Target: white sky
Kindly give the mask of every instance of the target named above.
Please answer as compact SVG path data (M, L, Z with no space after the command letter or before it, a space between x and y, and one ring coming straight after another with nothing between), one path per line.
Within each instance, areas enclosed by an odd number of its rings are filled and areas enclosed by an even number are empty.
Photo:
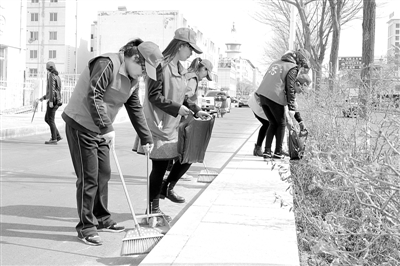
M237 30L238 38L242 44L242 57L249 59L263 71L265 68L262 64L261 59L266 41L268 41L270 32L268 27L256 21L253 17L258 8L257 0L139 0L79 0L79 24L84 23L88 25L95 20L97 20L97 11L108 11L117 10L118 6L126 6L127 10L179 10L188 21L189 25L195 26L220 47L221 51L225 51L225 42L229 40L231 25L234 21ZM387 23L390 12L397 11L395 16L400 18L400 0L377 0L378 7L377 12L376 29L375 56L385 55L387 46ZM361 56L362 42L362 20L354 21L342 29L339 56ZM326 54L325 58L329 59L329 54Z

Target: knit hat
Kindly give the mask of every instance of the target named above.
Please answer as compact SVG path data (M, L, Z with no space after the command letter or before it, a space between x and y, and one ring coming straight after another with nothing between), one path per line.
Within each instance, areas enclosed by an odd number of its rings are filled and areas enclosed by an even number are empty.
M309 63L311 56L311 55L306 49L302 48L300 48L295 52L296 56L296 62L299 66L307 68L309 68Z
M188 28L180 28L176 30L175 33L174 39L180 40L183 41L190 43L189 44L197 54L201 54L203 53L201 49L197 46L196 41L196 33L192 30Z
M163 58L163 56L159 48L155 43L148 41L142 43L138 46L138 50L145 60L146 73L151 79L156 80L157 80L156 68L159 65Z
M50 61L46 63L46 68L49 72L52 68L52 70L56 70L56 68L54 62Z

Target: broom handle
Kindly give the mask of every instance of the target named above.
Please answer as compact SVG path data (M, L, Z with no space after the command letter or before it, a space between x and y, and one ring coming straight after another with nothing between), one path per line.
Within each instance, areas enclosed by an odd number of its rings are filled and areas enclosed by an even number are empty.
M146 168L147 186L147 214L151 214L150 193L150 186L149 169L149 152L146 152ZM148 223L149 216L147 217L147 221ZM145 146L149 146L148 144Z
M203 161L203 165L205 168L207 173L209 173L209 172L207 168L204 160Z
M140 236L141 236L141 233L139 229L139 225L137 221L133 207L129 195L122 173L116 154L114 146L111 147L113 155L118 171L124 190L129 206L134 222L136 228Z

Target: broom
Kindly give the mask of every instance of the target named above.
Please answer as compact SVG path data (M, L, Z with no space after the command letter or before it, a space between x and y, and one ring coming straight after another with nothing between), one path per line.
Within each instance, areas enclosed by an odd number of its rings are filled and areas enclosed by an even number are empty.
M205 162L203 162L203 167L204 165L205 170L203 170L199 173L197 182L204 183L211 183L218 175L218 173L214 171L209 171L206 166Z
M119 174L124 190L135 225L135 229L127 232L122 242L121 255L124 256L128 255L145 254L149 253L153 248L161 239L163 236L160 232L155 229L151 228L141 228L138 223L133 208L122 173L116 154L114 147L112 146L113 155Z

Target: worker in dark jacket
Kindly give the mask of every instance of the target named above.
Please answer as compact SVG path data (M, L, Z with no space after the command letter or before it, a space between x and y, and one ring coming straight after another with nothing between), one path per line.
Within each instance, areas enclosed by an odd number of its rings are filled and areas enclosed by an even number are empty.
M50 61L46 63L46 70L48 71L47 78L46 95L42 96L39 101L48 100L46 112L45 117L45 122L50 126L51 137L49 141L45 141L45 144L55 144L62 139L55 123L55 116L56 112L60 105L54 102L55 97L55 93L56 89L61 94L61 80L59 76L58 77L58 72L54 63Z
M269 126L267 131L266 142L264 154L264 158L270 158L283 159L282 147L285 131L286 120L285 107L287 104L290 117L294 119L294 117L296 110L295 106L296 92L296 80L300 68L308 69L310 55L309 52L304 49L300 49L296 51L290 51L284 54L281 59L276 61L271 64L263 78L263 80L256 92L259 96L262 107L269 121ZM276 139L275 151L272 155L271 146L274 135Z
M124 105L146 153L151 151L153 145L152 136L144 117L138 94L139 86L138 80L143 74L147 74L149 78L156 79L156 69L163 57L157 45L151 42L144 42L139 39L135 39L121 48L120 52L101 55L89 61L88 66L81 74L70 100L62 115L66 123L66 134L74 168L77 176L77 203L79 222L76 227L79 239L90 245L101 245L102 241L97 231L120 232L124 230L123 226L118 225L111 217L108 207L108 184L111 174L109 150L115 141L115 133L112 124L120 108Z

